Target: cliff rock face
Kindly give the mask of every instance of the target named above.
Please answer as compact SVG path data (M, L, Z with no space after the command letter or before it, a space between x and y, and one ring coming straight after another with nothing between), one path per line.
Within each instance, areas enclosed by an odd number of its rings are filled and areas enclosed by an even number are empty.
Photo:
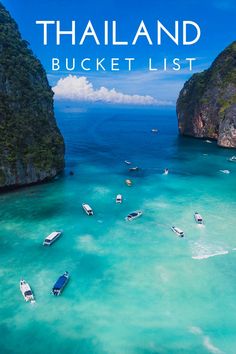
M5 9L0 2L0 188L13 187L39 182L55 177L64 167L64 142L56 123L54 116L53 105L53 93L48 83L45 72L39 60L35 58L26 41L22 40L17 25Z
M195 74L186 82L179 95L177 102L177 110L179 130L181 134L201 138L209 138L217 140L218 145L223 147L236 148L236 42L233 42L230 46L225 49L215 60L209 69L201 73Z

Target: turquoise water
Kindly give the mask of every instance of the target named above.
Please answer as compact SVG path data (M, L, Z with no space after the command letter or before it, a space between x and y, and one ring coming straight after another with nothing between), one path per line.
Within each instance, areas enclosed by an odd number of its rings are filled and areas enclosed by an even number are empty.
M76 109L57 107L57 118L67 145L67 166L65 175L51 183L23 189L0 196L1 208L1 223L0 250L1 254L0 313L1 323L0 352L4 354L14 353L139 354L196 354L219 353L236 354L236 236L235 232L236 186L235 182L236 164L226 161L235 151L217 148L215 143L209 144L204 141L178 137L174 111L147 109L113 109L92 108L76 113ZM71 278L61 297L54 297L49 293L58 276L67 270L71 273ZM35 305L25 303L19 289L19 281L22 276L31 284L37 301ZM65 233L55 244L48 248L42 246L42 242L47 233L61 228ZM129 223L124 221L124 217L130 212L139 209L143 211L142 217ZM138 173L129 173L123 160L129 160L143 169ZM81 202L87 202L94 208L95 217L88 217L81 208ZM200 227L194 222L193 215L196 210L205 217L205 227ZM169 229L173 224L185 230L186 238L180 239ZM118 205L114 202L117 193L123 194L123 204ZM133 186L129 188L123 183L126 178L133 179ZM162 176L162 170L167 167L171 170L169 176ZM156 126L159 130L159 134L153 134L149 131ZM222 174L221 170L230 169L230 174ZM68 174L73 169L74 177Z

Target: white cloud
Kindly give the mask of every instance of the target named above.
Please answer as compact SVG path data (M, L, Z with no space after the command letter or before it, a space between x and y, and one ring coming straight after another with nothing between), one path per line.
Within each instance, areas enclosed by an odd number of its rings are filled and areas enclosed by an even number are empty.
M171 103L168 101L159 101L153 97L149 95L140 95L136 94L132 95L123 93L116 90L115 88L109 89L103 86L102 86L97 89L94 88L92 83L84 76L79 77L71 75L64 78L60 78L53 90L55 94L55 98L59 100L86 101L84 102L100 102L120 104L152 105L168 105Z

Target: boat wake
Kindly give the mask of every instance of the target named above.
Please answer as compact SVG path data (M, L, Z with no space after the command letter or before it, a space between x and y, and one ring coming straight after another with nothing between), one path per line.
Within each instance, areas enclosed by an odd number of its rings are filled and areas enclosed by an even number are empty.
M203 332L203 330L199 327L198 327L193 326L189 328L189 332L200 337L201 337L203 346L210 352L214 354L224 354L220 349L213 344L211 338Z
M192 259L200 260L205 259L207 259L211 257L219 256L228 254L229 252L230 251L226 250L219 246L203 244L199 243L194 243L194 245Z
M230 253L227 251L221 251L223 252L218 252L210 254L206 254L194 256L192 256L192 259L198 259L198 260L202 259L206 259L212 257L223 255Z

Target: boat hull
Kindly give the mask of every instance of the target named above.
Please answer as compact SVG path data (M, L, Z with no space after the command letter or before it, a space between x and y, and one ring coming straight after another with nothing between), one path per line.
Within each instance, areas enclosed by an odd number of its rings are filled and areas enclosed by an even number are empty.
M181 230L176 229L178 228L172 227L171 226L171 230L179 237L183 238L184 236L184 232Z
M125 219L127 221L131 221L140 217L141 215L142 217L142 213L141 211L137 211L137 212L130 213ZM137 215L132 215L132 214L136 214Z
M61 276L60 276L54 285L51 293L55 296L60 296L63 291L69 280L69 276L68 272L66 272Z
M88 216L93 216L94 213L93 212L92 208L87 204L82 204L82 207L85 212Z
M43 246L51 246L62 234L62 232L60 231L58 231L56 236L51 240L48 242L47 241L47 236L45 239L43 243Z
M34 303L35 301L34 296L29 284L24 280L21 280L20 283L20 289L23 296L26 302L29 302Z

